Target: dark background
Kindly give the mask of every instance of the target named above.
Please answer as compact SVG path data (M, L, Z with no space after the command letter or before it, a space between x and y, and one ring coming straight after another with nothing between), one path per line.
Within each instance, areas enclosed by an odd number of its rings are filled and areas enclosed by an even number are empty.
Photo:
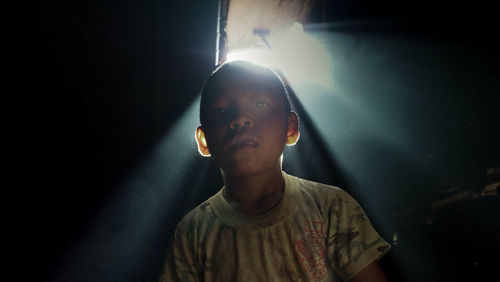
M20 74L16 95L22 108L13 118L22 148L16 160L18 201L13 206L19 259L24 268L23 274L37 281L155 281L160 273L164 252L174 225L186 211L215 191L220 183L216 169L204 159L198 157L192 170L172 181L183 189L162 195L170 200L161 215L151 222L152 237L139 243L128 243L138 217L127 200L127 180L140 163L155 149L197 96L204 80L212 69L214 63L217 1L91 1L31 1L27 11L27 19L20 23L18 57L15 68ZM444 106L457 98L462 106L473 105L461 114L453 113L462 129L455 130L453 138L466 140L470 159L481 159L474 166L460 165L451 174L453 185L482 187L486 167L499 167L498 133L498 44L494 38L498 33L493 10L485 0L465 3L430 1L406 2L396 1L328 1L326 21L330 23L346 22L329 28L339 32L414 36L426 40L439 40L466 51L449 50L466 56L466 62L439 66L441 72L450 73L449 79L453 79L454 68L482 65L481 73L471 77L470 90L457 96L449 89L436 98L422 97L428 104ZM484 278L493 273L498 261L498 197L479 202L470 201L435 214L435 225L421 225L424 212L416 212L393 220L380 231L389 241L395 229L407 235L384 263L395 281L439 281ZM436 195L431 191L440 184L445 179L406 179L427 184L431 192L404 203L419 201L430 203ZM388 20L382 25L356 25L356 21L374 18ZM195 191L197 178L215 186L200 192ZM322 10L316 10L310 20L318 22L322 21ZM427 135L430 140L446 128L437 127ZM328 181L328 177L313 175L308 178ZM461 155L463 147L457 146L451 151ZM202 176L197 174L199 165L206 167ZM104 219L101 227L96 228L94 222ZM472 119L474 123L472 130L466 126ZM395 194L408 195L404 189ZM170 189L167 180L162 189ZM112 211L104 215L109 206L113 206ZM323 154L320 147L313 154ZM176 159L175 166L184 166ZM166 163L175 161L165 158Z

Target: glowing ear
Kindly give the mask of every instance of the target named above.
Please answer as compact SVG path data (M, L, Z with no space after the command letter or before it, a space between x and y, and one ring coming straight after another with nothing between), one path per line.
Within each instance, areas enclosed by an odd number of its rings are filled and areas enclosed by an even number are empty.
M299 139L300 135L299 129L298 126L298 117L296 113L291 111L288 115L288 123L287 136L286 145L291 146L295 145Z
M201 125L196 129L195 134L195 138L198 146L198 150L201 155L205 157L209 157L210 156L210 152L207 144L205 134Z

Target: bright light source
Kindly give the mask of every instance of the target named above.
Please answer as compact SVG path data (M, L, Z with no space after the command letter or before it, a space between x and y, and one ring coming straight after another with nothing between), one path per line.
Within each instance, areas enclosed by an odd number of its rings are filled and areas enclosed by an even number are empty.
M328 89L331 89L331 61L324 45L317 40L305 34L301 24L296 22L292 26L284 37L280 44L270 50L266 49L250 49L230 52L227 56L227 61L241 60L245 60L268 67L280 69L291 83L316 83Z

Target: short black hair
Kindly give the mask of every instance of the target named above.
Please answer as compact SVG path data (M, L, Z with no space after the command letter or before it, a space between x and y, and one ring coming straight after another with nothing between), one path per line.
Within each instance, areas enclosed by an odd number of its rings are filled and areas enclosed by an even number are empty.
M257 65L248 61L238 60L225 63L215 69L205 82L201 93L200 112L200 122L203 126L207 120L207 108L216 94L220 93L222 87L235 80L244 81L255 86L268 90L275 94L281 96L285 109L285 113L290 112L291 108L287 89L280 76L275 72L269 68Z

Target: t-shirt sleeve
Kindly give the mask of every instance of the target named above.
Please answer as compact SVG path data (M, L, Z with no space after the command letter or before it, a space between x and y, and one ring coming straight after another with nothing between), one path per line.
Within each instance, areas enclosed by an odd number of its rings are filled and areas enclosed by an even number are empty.
M345 281L350 279L369 264L375 260L380 258L389 251L390 246L374 229L364 211L357 201L344 191L340 189L331 201L329 212L329 225L327 243L327 253L328 261L333 270Z
M159 282L176 281L183 282L200 281L202 272L196 260L195 252L189 234L186 233L178 226L175 233L173 242L169 247L161 276L160 277Z

